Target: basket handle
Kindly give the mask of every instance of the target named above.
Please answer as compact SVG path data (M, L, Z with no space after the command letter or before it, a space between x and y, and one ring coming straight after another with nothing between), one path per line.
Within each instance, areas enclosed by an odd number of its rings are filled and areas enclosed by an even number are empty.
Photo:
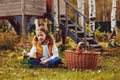
M83 52L85 51L85 43L83 42L79 42L76 48L76 51Z

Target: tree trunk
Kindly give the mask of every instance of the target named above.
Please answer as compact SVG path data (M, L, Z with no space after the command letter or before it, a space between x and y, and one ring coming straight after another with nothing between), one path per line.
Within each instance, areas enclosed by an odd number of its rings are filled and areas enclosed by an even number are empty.
M84 0L77 0L78 9L84 16ZM84 20L83 16L79 16L78 21L79 26L84 27Z
M35 19L35 23L34 21L35 25L35 28L38 28L39 27L38 20L39 19Z
M93 38L94 34L93 36L95 29L95 24L96 12L95 0L89 0L89 20L90 32L90 36L92 36Z
M116 27L116 4L117 0L112 0L112 5L111 18L111 29L112 33L115 31Z
M54 23L55 31L58 31L59 30L58 21L58 0L54 0Z

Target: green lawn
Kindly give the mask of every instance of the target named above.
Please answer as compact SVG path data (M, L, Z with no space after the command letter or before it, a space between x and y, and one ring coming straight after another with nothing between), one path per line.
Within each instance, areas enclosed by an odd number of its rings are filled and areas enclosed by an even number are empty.
M63 67L57 68L35 68L31 69L24 66L20 64L20 61L16 58L20 56L20 52L4 51L0 51L0 80L120 80L120 50L118 50L111 53L107 53L107 55L105 52L101 54L99 61L99 68L95 70L74 70L76 69L69 70L65 68L65 64ZM64 52L60 54L63 59L64 62Z

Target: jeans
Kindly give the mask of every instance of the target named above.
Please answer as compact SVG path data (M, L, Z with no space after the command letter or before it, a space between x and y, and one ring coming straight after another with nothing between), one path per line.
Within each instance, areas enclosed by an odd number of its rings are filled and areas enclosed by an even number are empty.
M60 63L61 65L61 58L59 57L55 57L55 58L49 61L45 64L40 64L41 60L34 58L29 58L29 60L28 61L31 66L33 67L37 66L36 67L40 66L41 67L46 67L50 68L53 67L57 67Z

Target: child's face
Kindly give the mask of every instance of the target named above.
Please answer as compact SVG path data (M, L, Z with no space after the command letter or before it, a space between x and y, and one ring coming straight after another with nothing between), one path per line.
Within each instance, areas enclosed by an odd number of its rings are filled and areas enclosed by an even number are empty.
M39 40L42 44L44 42L46 38L46 34L42 31L38 31L37 30L36 35L38 39L38 42Z

